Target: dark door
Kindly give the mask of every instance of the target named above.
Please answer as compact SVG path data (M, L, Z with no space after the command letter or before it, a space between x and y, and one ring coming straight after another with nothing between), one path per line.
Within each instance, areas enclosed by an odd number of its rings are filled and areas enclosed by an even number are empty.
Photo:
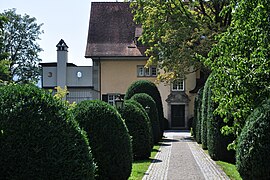
M185 105L171 105L171 125L172 129L174 127L185 127Z

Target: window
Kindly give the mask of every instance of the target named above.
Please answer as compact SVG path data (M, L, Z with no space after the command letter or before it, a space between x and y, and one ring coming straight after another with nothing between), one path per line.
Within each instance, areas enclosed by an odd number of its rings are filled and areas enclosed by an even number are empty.
M117 94L108 94L108 103L112 105L115 105L115 100L117 96Z
M184 79L177 79L179 80L175 80L172 84L172 91L184 91Z
M143 77L144 75L144 66L139 66L137 67L138 75L138 76Z
M138 65L137 68L137 76L140 77L153 77L157 76L157 70L156 66L151 66L147 68L144 67L144 65Z

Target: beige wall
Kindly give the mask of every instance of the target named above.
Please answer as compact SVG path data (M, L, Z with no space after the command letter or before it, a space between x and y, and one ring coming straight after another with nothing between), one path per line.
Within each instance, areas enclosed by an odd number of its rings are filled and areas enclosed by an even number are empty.
M131 83L137 80L142 79L154 81L156 77L137 77L137 65L145 65L146 61L147 60L105 60L101 61L101 94L114 93L119 93L124 94Z
M149 80L155 83L156 77L137 77L137 65L144 65L146 62L146 60L101 60L101 94L114 93L119 93L124 94L131 83L137 80L142 79ZM195 94L190 94L189 91L194 89L196 85L196 77L199 76L195 73L190 73L192 74L187 75L185 81L185 92L189 97L190 101L187 107L186 112L188 113L187 118L193 117L193 113L194 103ZM169 113L170 108L166 100L171 92L171 84L158 83L157 86L160 92L163 104L164 114L165 118L170 119L170 111Z

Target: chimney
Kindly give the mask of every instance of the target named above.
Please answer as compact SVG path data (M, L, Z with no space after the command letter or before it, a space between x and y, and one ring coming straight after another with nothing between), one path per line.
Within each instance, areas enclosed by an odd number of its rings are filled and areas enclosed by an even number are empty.
M68 54L68 47L62 38L56 46L57 48L57 86L61 86L59 87L64 88L66 85L67 70Z

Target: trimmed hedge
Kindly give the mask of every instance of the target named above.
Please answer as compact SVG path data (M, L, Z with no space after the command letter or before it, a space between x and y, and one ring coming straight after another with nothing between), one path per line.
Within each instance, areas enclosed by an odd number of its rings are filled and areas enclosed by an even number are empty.
M270 98L260 106L254 110L248 118L244 127L239 137L236 152L236 165L238 170L240 174L243 179L270 179L270 169L269 171L270 163Z
M210 156L213 160L219 160L228 162L233 163L235 163L235 151L233 150L228 150L227 148L230 143L235 139L233 135L223 135L221 132L221 128L226 125L221 117L217 115L214 115L213 111L217 108L217 104L214 103L212 99L212 93L211 89L212 85L210 82L208 92L208 100L207 117L208 121L207 122L207 142L208 152Z
M201 135L202 149L207 149L207 131L208 111L208 96L209 88L210 78L208 78L204 86L203 94L202 96L201 113L201 117L200 115L201 121Z
M160 139L160 129L159 125L158 114L155 101L154 101L152 97L145 93L140 93L133 95L132 98L130 98L136 101L142 105L144 107L149 107L149 111L147 113L149 118L151 122L151 126L153 135L152 134L154 143L158 143Z
M195 135L197 143L201 144L201 108L202 102L203 90L204 88L202 87L198 92L196 99L197 97L197 109L195 109L196 117L195 124L196 122L196 129L195 127L196 131L196 135Z
M90 145L94 159L98 167L96 175L96 179L109 179L126 180L130 175L132 167L132 153L131 140L126 126L123 120L120 115L114 107L100 100L88 101L89 100L80 102L73 110L76 119L86 132L90 141Z
M141 110L139 106L141 106L139 103L133 100L126 100L124 103L124 107L121 109L119 111L123 118L126 124L130 134L132 138L133 156L135 160L146 159L150 158L152 146L151 145L151 135L152 131L150 130L151 126L150 125L150 121L146 114Z
M46 92L31 85L8 85L0 88L0 179L94 179L94 172L95 166L93 163L89 145L85 132L80 129L77 122L75 122L64 103L56 99Z
M158 89L154 83L150 81L146 80L139 80L134 82L129 86L129 87L125 95L125 100L130 99L134 94L139 93L145 93L149 95L153 98L156 103L157 108L158 112L158 116L160 125L160 140L163 136L164 126L164 118L163 107L161 98L160 93Z

